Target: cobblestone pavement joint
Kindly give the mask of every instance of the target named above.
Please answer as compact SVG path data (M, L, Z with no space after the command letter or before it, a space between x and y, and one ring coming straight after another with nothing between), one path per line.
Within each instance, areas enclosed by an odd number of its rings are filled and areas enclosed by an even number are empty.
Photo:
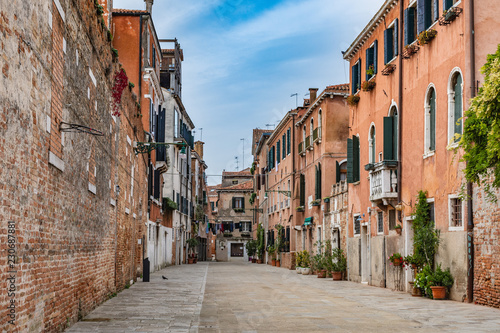
M408 294L346 281L333 281L329 279L319 279L315 276L303 276L287 269L247 263L199 263L195 265L172 266L152 274L150 283L139 282L97 308L82 321L69 328L69 332L244 332L500 332L500 310L471 304L449 301L436 301L420 297L412 297ZM162 280L162 275L167 276L169 280Z

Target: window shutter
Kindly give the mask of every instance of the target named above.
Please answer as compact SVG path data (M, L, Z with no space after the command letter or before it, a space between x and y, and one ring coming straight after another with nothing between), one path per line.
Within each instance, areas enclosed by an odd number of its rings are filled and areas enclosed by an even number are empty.
M410 44L416 39L414 27L415 25L415 14L416 10L415 7L410 7L408 13L408 44Z
M340 174L340 163L339 165L338 161L336 161L336 183L340 182L341 179Z
M398 22L399 21L396 17L393 28L394 38L393 43L394 41L394 53L393 51L394 56L397 56L398 54L398 37L399 33Z
M302 173L300 176L300 206L305 206L305 177Z
M431 26L433 18L431 17L432 13L432 9L433 3L432 5L432 0L426 0L424 3L424 30L426 30ZM433 1L438 1L436 0L435 0Z
M290 136L291 134L291 130L290 127L287 131L287 154L290 154L291 150L291 140Z
M264 187L265 187L266 183L265 173L265 169L263 167L261 170L261 178L262 176L261 182L261 186Z
M249 232L252 232L252 223L248 223L249 227Z
M455 93L454 100L455 100L454 107L454 133L462 135L462 83L462 79L461 75L457 75L456 83L454 89ZM461 138L457 137L455 139L454 137L454 142L458 142Z
M386 29L384 32L384 64L387 64L392 58L393 40L393 36L391 32L391 29Z
M279 139L276 145L276 149L277 153L276 155L277 163L281 162L280 161L281 154L280 153L280 148L281 150L280 143L280 142Z
M149 165L148 176L148 198L152 196L153 196L153 168L152 164Z
M362 61L363 60L359 59L357 73L358 74L357 81L357 86L360 87L361 83L361 75ZM359 89L358 87L357 89ZM312 141L312 138L311 139Z
M392 135L393 147L392 149L393 153L393 160L398 160L398 146L397 148L398 142L398 119L397 115L394 115L390 118L392 118L393 124L393 137Z
M242 231L242 227L243 223L239 222L241 223L236 223L237 227L241 233Z
M318 180L319 182L318 175L318 168L319 167L315 166L315 199L318 199L318 192L319 194L318 187Z
M377 71L378 53L378 40L376 40L374 41L373 52L373 56L374 72L376 75Z
M373 51L373 49L372 48L368 48L367 50L366 48L366 56L365 73L365 77L367 81L369 80L371 76L369 76L367 72L369 68L370 60L371 57L370 56L371 51Z
M322 193L321 189L322 181L321 169L321 165L319 162L318 167L318 195L317 199L321 199Z
M258 174L256 175L257 189L258 190L262 189L261 188L261 176L262 175Z
M439 18L439 2L438 0L434 0L434 13L433 22L437 21Z
M285 159L286 155L286 134L283 134L282 139L282 159Z
M245 202L244 197L239 199L241 199L241 208L244 209L245 209Z
M354 182L356 182L360 180L360 152L359 139L357 136L353 136L353 156L354 154L353 163L353 177Z
M349 138L347 140L347 182L350 183L354 183L353 172L353 140Z
M236 206L236 204L235 201L236 203L235 199L237 199L233 197L232 200L232 208L234 209Z
M425 1L427 0L417 0L417 33L419 34L426 29L425 26L425 14L424 16L425 10Z
M352 94L356 93L357 89L356 81L357 75L356 71L357 67L357 65L353 65L355 66L352 66L351 74L352 74L352 88L351 94Z
M383 131L384 129L383 137L384 135L383 149L384 161L391 160L395 159L394 158L393 149L393 117L384 117L383 120Z
M435 149L436 132L435 122L436 118L435 103L435 93L434 89L431 93L430 102L430 136L429 149L432 151L436 150Z
M411 43L409 38L410 28L412 26L409 21L409 13L411 9L411 7L404 9L404 38L403 43L405 46Z

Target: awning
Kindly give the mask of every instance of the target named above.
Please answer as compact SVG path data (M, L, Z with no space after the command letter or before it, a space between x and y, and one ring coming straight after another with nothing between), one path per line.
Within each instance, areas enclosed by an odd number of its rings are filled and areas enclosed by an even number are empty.
M304 222L304 226L307 226L312 224L313 217L309 217L307 218L306 218Z

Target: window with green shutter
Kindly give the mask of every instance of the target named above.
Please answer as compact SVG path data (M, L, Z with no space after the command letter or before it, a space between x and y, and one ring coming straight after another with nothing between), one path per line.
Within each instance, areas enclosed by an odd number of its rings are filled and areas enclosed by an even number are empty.
M353 183L360 181L360 152L359 139L357 136L353 136L352 139L348 139L347 148L348 152L347 161L347 183Z
M287 131L287 154L290 154L291 152L291 129L290 127Z
M378 42L376 39L373 44L366 50L366 80L368 80L377 73L377 58L378 46Z
M439 0L417 0L417 33L419 33L430 28L432 24L438 20L440 15L439 8Z
M416 40L417 32L417 26L416 24L417 22L415 18L416 12L416 8L417 7L413 6L404 10L404 46L408 45L412 43Z
M395 19L393 23L389 28L384 31L384 64L389 63L392 59L398 55L398 19Z
M430 119L429 128L429 148L430 152L435 150L436 138L436 97L435 90L431 89L429 101L429 107L430 105L429 112Z
M394 117L384 117L383 122L384 129L383 137L384 135L383 151L383 155L384 161L393 160L397 159L395 157L396 155L394 149Z
M281 145L280 147L280 142L278 139L276 146L276 153L277 151L276 156L277 164L281 163L280 162L281 155L280 154Z
M300 176L300 206L305 206L305 176L306 175L302 174Z
M285 159L286 157L286 134L283 134L282 139L282 159Z
M351 75L352 73L352 85L351 89L352 89L351 93L354 94L361 88L361 58L352 68Z
M462 99L462 78L460 74L456 74L456 80L454 86L454 118L453 116L454 124L454 142L458 142L460 140L462 133L462 116L463 112Z

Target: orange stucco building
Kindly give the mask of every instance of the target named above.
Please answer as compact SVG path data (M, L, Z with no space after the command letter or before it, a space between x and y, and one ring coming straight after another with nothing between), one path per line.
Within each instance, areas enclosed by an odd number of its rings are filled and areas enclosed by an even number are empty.
M471 298L473 277L468 266L468 222L472 230L471 202L461 194L467 186L462 171L464 167L458 142L463 131L462 115L477 87L478 69L486 58L486 54L495 51L498 41L486 31L499 31L498 6L492 2L475 5L473 1L403 0L387 0L343 55L351 67L351 99L348 166L349 216L348 229L349 279L379 286L407 290L412 277L410 272L398 274L397 269L388 265L387 257L396 252L406 255L412 253L412 217L418 191L427 191L431 217L441 234L441 241L436 259L445 268L449 267L455 279L450 295L453 300L462 300L467 293ZM397 224L402 225L402 235L398 235L394 229Z

